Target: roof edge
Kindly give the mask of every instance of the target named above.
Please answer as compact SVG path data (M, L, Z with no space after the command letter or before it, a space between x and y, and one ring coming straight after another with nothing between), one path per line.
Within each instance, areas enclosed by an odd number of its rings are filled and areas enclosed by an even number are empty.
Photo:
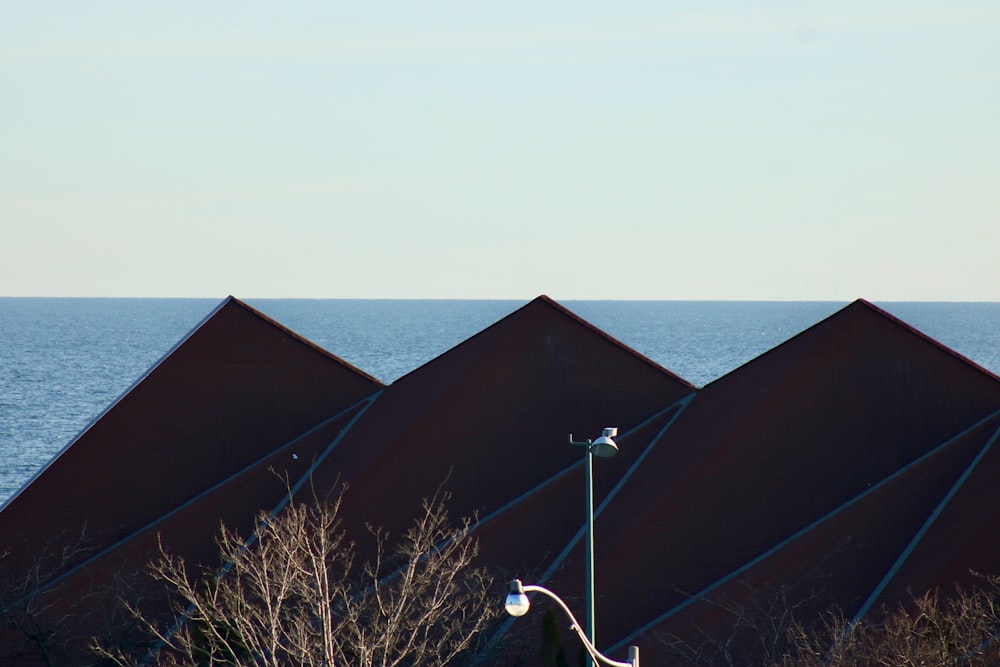
M469 343L491 329L518 315L522 311L538 303L542 303L576 322L647 364L666 374L678 383L692 390L698 389L695 385L681 377L592 324L546 295L542 294L529 301L429 360L396 379L392 384L396 384L440 358Z
M935 347L987 376L995 381L1000 382L1000 376L965 356L884 309L863 298L857 298L765 351L759 354L721 376L706 384L706 388L740 371L744 368L775 352L787 344L813 331L852 307L862 307L883 318L900 328L916 336Z
M598 327L550 297L543 294L530 301L525 307L535 302L542 302L574 320L589 330L615 345L621 349L649 365L663 372L679 383L692 390L698 390L697 386L625 343Z
M143 372L123 391L111 401L94 417L70 439L40 468L0 505L0 513L10 504L27 488L34 482L92 428L112 410L141 383L155 371L158 367L196 332L225 307L234 297L228 296L211 309L203 318L183 335Z
M979 371L996 381L1000 383L1000 376L967 357L945 344L882 308L863 298L859 298L854 302L864 306L883 317L914 334L950 355Z
M382 381L312 341L238 298L230 295L225 302L231 301L267 323L293 338L297 341L318 352L364 378L376 383L382 388L386 386Z
M129 386L110 402L93 418L71 438L40 468L6 499L0 505L1 512L9 505L27 488L32 484L53 464L139 385L207 323L228 305L232 304L240 307L302 343L366 379L376 384L378 389L383 389L387 386L376 378L349 363L234 296L230 295L223 299L175 342L155 361L134 380Z

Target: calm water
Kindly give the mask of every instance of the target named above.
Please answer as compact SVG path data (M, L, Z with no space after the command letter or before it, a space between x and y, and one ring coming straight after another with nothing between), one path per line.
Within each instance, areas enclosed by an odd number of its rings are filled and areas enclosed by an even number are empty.
M219 304L217 300L183 299L64 299L0 298L0 503L26 481ZM567 301L562 304L598 327L696 385L705 385L847 305L833 302L677 302ZM247 300L252 306L388 384L525 304L521 301L349 300ZM1000 373L1000 303L879 303L889 312L994 372Z

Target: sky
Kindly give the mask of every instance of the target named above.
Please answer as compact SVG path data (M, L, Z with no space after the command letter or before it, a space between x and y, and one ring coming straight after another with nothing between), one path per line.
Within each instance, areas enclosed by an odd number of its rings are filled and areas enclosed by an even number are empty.
M447 1L394 2L175 0L168 2L44 0L6 4L0 35L0 296L387 298L555 299L1000 301L1000 6L994 0L729 2Z

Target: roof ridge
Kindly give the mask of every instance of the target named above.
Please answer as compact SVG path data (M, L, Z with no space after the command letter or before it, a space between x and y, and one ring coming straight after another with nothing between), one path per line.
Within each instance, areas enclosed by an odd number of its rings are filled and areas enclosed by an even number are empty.
M853 302L863 305L879 315L894 323L952 356L988 376L1000 383L1000 376L960 353L954 349L905 321L883 308L865 299L860 298Z
M754 365L761 360L774 354L790 343L808 334L851 309L863 308L883 318L900 329L910 333L1000 383L1000 376L972 360L912 325L882 308L863 298L857 298L767 350L759 354L704 386L711 386L749 366Z
M357 374L376 383L382 387L386 386L382 381L314 342L273 318L238 298L230 295L223 303L232 302L248 311L248 312L290 336L300 343L309 347Z
M172 344L164 353L143 371L116 397L111 401L58 450L53 456L5 500L0 505L0 512L7 507L42 475L75 444L102 419L107 415L129 395L187 341L210 320L222 310L235 297L229 296L211 309L205 316Z
M629 354L671 377L676 382L692 390L698 389L695 385L622 342L570 310L547 295L543 294L532 299L424 363L400 377L393 384L401 381L456 350L471 344L485 334L506 322L514 318L520 313L536 305L541 304L562 315L574 321L591 332L603 338Z
M669 375L678 382L691 389L696 390L697 388L694 384L625 343L553 299L544 294L535 298L532 302L540 301L545 303L556 310L579 323L594 333L604 338L618 347L648 364Z
M813 323L777 344L770 348L746 361L730 371L706 384L704 388L714 385L746 368L754 365L763 358L772 356L792 342L805 336L811 331L820 327L830 320L844 312L860 301L860 299L845 305Z

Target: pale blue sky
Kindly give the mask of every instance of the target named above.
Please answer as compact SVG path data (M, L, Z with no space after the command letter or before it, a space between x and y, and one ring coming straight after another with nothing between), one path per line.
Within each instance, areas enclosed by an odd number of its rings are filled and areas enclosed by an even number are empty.
M91 1L7 2L0 25L0 226L3 230L0 295L403 298L621 299L1000 300L1000 6L995 1L595 2L405 2Z

